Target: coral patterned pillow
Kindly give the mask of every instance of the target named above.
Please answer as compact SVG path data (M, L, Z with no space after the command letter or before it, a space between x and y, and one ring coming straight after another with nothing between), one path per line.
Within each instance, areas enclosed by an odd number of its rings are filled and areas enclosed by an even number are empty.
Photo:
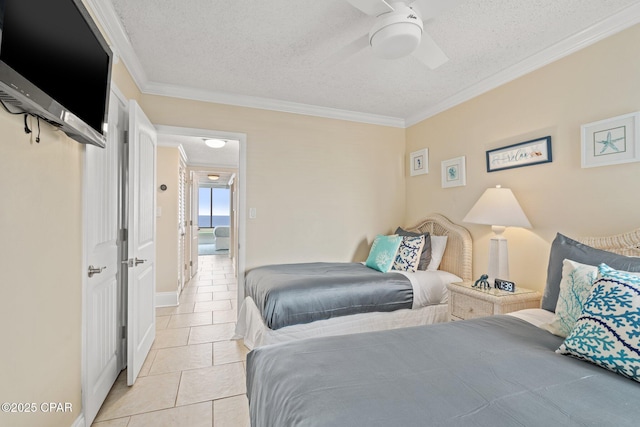
M417 271L420 261L422 250L425 243L425 237L423 235L415 237L407 236L402 236L402 241L397 252L392 270L413 272Z
M602 263L598 268L599 272L589 297L585 302L582 313L571 333L556 352L576 357L640 382L640 303L640 277L636 274L616 270Z
M579 263L565 258L563 262L562 278L560 284L559 296L555 310L555 318L551 323L542 325L543 328L554 334L565 338L570 334L582 312L584 304L590 294L598 273L598 267Z
M385 273L389 271L393 265L399 247L402 241L402 237L397 235L383 236L385 235L378 235L374 240L368 257L366 261L366 266Z

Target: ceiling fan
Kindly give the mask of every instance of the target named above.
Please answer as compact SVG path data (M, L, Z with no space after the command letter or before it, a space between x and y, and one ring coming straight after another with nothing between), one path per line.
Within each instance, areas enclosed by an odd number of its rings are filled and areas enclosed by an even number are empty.
M463 2L465 0L418 0L414 1L372 0L346 0L350 4L368 15L377 17L369 32L343 48L334 55L331 62L336 63L368 47L372 49L375 55L387 59L397 59L411 54L430 68L435 69L450 60L435 42L424 30L424 22Z

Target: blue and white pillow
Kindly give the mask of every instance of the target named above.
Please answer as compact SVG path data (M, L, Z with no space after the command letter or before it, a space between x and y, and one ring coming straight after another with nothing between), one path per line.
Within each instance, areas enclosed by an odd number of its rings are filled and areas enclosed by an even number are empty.
M590 294L598 273L598 267L579 263L565 258L563 262L562 276L557 304L555 308L555 315L554 319L551 323L542 325L543 328L556 335L566 338L573 329L582 312L584 304Z
M556 352L566 354L585 360L634 380L640 382L640 322L640 277L636 274L616 270L602 263L598 268L599 272L591 292L584 305L583 311L571 333Z
M393 265L392 270L413 272L417 271L420 261L422 250L425 243L425 236L421 235L416 237L406 236L402 236L402 242L397 252L394 264Z
M393 265L397 252L402 241L402 236L394 235L385 236L383 235L378 235L374 240L368 257L365 264L366 266L385 273L389 271Z

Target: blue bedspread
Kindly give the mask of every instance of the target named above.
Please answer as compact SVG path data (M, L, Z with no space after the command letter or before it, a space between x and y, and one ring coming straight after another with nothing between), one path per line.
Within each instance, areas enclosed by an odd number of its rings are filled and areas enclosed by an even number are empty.
M413 299L413 290L409 279L400 273L382 273L358 263L302 263L298 264L274 265L255 268L248 273L245 279L245 293L254 300L267 326L273 330L295 324L301 324L334 317L367 312L388 312L412 307Z
M417 426L480 427L548 427L552 426L633 427L640 425L640 384L589 363L554 353L563 340L518 318L508 316L495 316L471 320L359 334L309 339L261 347L252 351L247 357L247 385L252 427Z

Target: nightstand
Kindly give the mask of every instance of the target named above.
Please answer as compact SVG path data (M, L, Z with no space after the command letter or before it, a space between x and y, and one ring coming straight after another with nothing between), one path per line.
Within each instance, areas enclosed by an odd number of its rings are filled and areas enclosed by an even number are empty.
M451 320L461 320L507 313L523 309L540 307L541 294L533 290L521 287L516 284L516 292L510 292L504 291L494 288L490 289L472 288L474 282L468 281L453 283L447 285L450 293L449 298L449 311Z

